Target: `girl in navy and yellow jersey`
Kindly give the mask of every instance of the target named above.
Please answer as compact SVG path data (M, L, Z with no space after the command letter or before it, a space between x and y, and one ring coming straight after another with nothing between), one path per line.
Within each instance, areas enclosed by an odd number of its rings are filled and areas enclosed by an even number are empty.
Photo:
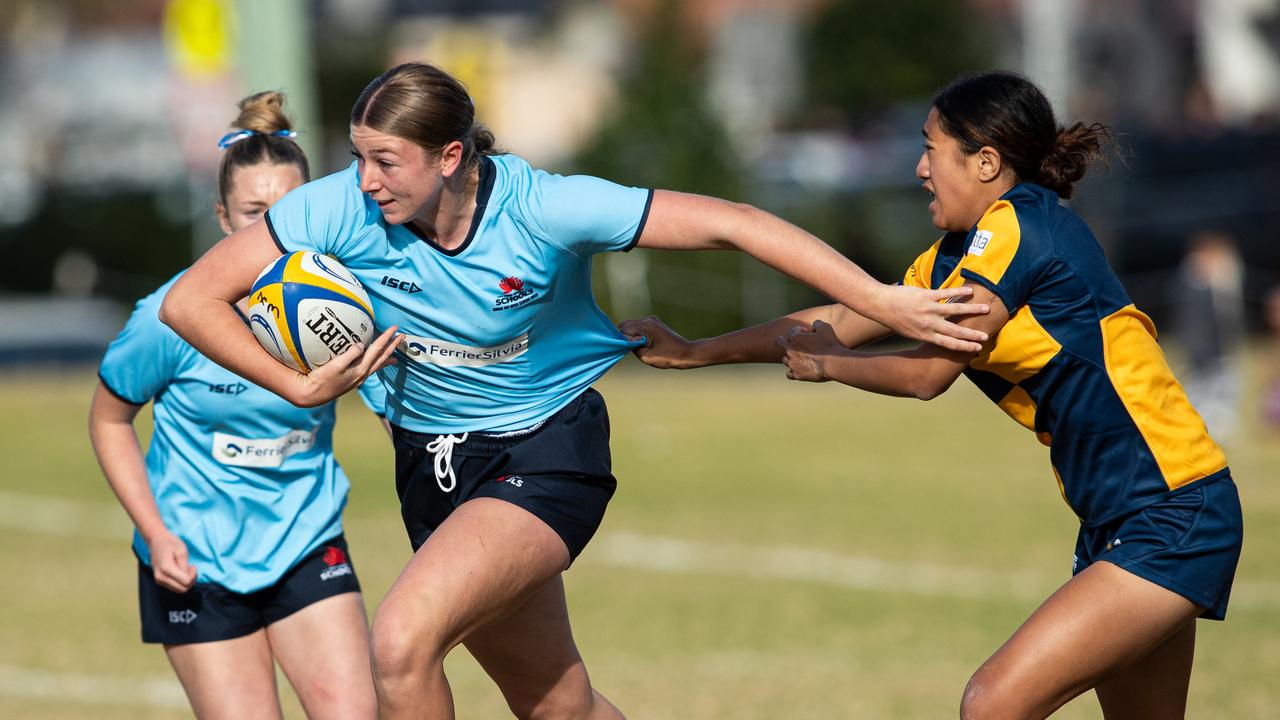
M623 332L650 339L637 353L648 365L683 368L735 362L783 361L791 379L840 382L875 393L931 399L963 373L1004 411L1049 446L1054 475L1064 498L1081 520L1073 578L1050 597L971 678L961 706L964 718L1044 718L1077 694L1094 688L1107 718L1183 716L1195 639L1195 617L1223 620L1242 540L1241 506L1225 458L1164 361L1151 320L1134 306L1084 221L1060 204L1099 153L1105 126L1059 128L1045 96L1026 79L1006 72L963 77L939 93L924 125L925 149L916 171L934 198L929 207L935 226L947 233L908 268L903 284L932 289L969 285L992 312L962 323L989 332L992 338L976 356L927 345L896 353L862 353L848 349L888 333L885 328L840 306L814 308L711 340L687 342L653 318L621 323Z

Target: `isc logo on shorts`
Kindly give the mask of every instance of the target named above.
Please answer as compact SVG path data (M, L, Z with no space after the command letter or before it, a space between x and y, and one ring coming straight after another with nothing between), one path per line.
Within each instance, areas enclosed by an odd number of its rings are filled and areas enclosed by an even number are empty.
M197 619L198 614L190 609L186 609L178 611L168 611L168 619L170 624L190 624Z

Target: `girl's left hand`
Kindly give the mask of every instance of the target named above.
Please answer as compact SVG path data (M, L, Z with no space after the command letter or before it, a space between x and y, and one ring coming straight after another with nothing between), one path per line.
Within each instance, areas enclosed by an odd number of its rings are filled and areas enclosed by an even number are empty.
M788 370L787 375L789 379L813 382L823 382L831 379L827 373L825 364L831 357L847 350L840 342L832 326L824 321L819 320L814 322L811 328L799 327L793 328L784 336L779 336L774 343L784 352L782 361Z

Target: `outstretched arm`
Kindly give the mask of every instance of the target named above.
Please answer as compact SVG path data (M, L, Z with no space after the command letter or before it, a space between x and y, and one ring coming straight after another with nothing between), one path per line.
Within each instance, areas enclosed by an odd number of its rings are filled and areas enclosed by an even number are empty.
M827 305L802 310L766 323L746 328L712 338L688 341L654 316L619 323L620 332L634 339L645 338L647 344L636 349L635 354L645 363L657 368L687 369L714 365L740 363L776 363L782 360L783 352L776 344L776 339L795 328L811 328L815 322L824 322L832 326L841 344L849 349L888 335L891 331L882 325L860 315L841 305Z
M639 240L639 247L674 250L738 249L902 335L957 351L978 352L988 337L982 331L950 321L949 317L986 314L988 308L981 304L946 302L967 299L970 291L963 288L933 290L883 285L824 242L799 228L755 207L708 197L668 191L655 191L647 222Z
M973 353L950 351L929 344L903 351L884 353L869 353L852 351L843 346L830 325L818 320L811 328L793 328L776 340L783 362L788 368L787 378L816 382L832 380L860 389L881 394L929 400L945 392L973 359ZM988 288L970 283L975 292L975 298L990 304L991 312L984 316L974 316L960 321L966 326L983 330L994 338L1010 316L1002 303Z

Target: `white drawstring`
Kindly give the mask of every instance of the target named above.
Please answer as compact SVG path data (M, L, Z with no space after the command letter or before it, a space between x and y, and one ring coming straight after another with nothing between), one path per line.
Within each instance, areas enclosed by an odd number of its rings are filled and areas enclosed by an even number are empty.
M439 488L445 492L451 492L456 486L456 478L452 465L452 456L454 447L466 441L469 433L463 433L460 437L450 434L441 435L427 444L425 448L428 452L432 453L434 458L434 472ZM450 484L446 487L444 482L447 478Z

